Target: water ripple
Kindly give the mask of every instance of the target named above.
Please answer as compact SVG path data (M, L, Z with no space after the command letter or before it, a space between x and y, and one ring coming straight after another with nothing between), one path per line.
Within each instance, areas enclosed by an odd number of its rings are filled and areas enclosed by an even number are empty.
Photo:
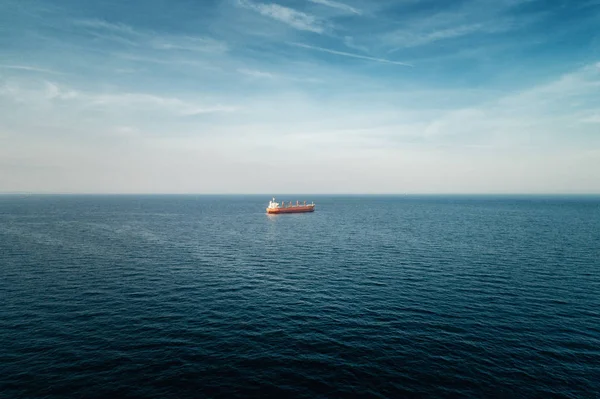
M318 198L319 211L308 215L265 216L262 197L13 197L0 197L0 365L0 397L295 397L316 398L339 397L594 397L600 390L600 203L598 199L355 197Z

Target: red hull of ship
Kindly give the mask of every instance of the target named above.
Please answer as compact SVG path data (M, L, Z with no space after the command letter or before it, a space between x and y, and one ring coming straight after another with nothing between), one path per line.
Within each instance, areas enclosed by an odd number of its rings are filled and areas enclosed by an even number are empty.
M271 214L292 213L298 213L313 212L315 207L314 205L309 205L305 206L299 205L301 206L295 206L284 208L267 208L267 213Z

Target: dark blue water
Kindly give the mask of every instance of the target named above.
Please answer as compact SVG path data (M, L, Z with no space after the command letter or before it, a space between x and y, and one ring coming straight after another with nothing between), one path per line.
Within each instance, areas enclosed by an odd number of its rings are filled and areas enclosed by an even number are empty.
M165 196L0 196L0 394L1 398L118 397L142 398L249 397L474 397L600 397L600 197L289 197L285 200L316 200L316 213L268 216L264 210L270 198L257 197Z

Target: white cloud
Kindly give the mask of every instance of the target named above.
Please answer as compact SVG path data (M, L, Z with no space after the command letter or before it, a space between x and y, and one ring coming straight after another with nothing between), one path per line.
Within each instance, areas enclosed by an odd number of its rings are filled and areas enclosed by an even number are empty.
M27 37L48 35L36 51L3 62L0 86L0 159L12 162L11 170L0 166L0 188L34 190L187 192L252 191L430 191L553 190L584 188L600 190L599 83L600 63L539 84L552 71L579 60L556 59L548 69L530 58L526 67L514 62L501 70L484 55L473 56L475 74L482 67L495 78L472 87L473 81L447 80L457 66L434 60L412 70L397 70L390 66L407 64L381 55L391 47L413 47L513 29L521 25L496 9L521 0L502 0L493 4L480 0L471 0L442 7L459 10L453 14L424 15L412 7L392 19L380 14L394 2L370 2L351 0L310 0L301 1L241 0L232 8L223 4L207 13L196 12L169 34L96 19L65 24L65 13L49 15L48 23L32 32L30 22L9 27L21 30L14 48L31 48ZM483 45L522 45L511 36L508 40L475 40L460 49L446 48L448 54ZM352 17L362 12L382 18L361 18L362 25L348 26L343 18L328 21L326 15ZM381 30L386 29L401 27L380 44ZM56 66L73 75L44 75ZM518 73L533 65L539 73ZM411 54L444 54L415 49ZM590 181L572 183L582 176ZM228 42L237 50L228 52ZM28 172L35 163L38 171Z
M227 45L223 42L208 38L184 36L161 36L150 40L150 44L154 49L161 50L178 50L202 52L221 53L227 51L228 49Z
M19 103L23 103L32 106L49 105L69 102L73 108L99 108L120 113L123 109L135 110L139 112L166 113L177 116L190 116L213 113L234 112L239 107L219 104L204 104L198 101L186 101L179 98L142 93L117 92L101 93L77 90L52 82L44 81L42 87L30 84L23 86L16 82L12 82L0 87L0 95Z
M320 108L313 105L308 97L272 96L265 105L252 104L249 110L257 119L269 122L252 130L245 123L238 129L247 133L253 138L262 133L267 138L277 135L278 139L270 141L272 145L280 145L284 149L286 140L296 140L308 149L317 147L344 152L348 146L366 148L400 148L410 145L425 148L442 147L451 152L469 148L485 148L491 151L500 150L536 149L543 152L568 146L575 148L584 142L588 146L600 146L600 137L594 131L600 99L599 89L600 74L592 64L550 81L523 90L511 92L479 91L466 95L465 90L433 90L422 92L362 92L344 91L322 103ZM572 137L576 134L587 137L583 142ZM589 126L576 124L587 121Z
M255 3L248 0L238 0L238 4L246 8L251 9L263 15L279 21L299 30L309 31L321 34L325 32L326 28L324 23L314 16L286 7L275 4Z
M335 1L329 0L307 0L313 3L318 4L324 5L329 7L342 10L347 12L352 13L359 15L363 14L362 13L361 11L353 7L343 3Z
M540 150L550 147L555 148L568 145L577 145L578 140L570 140L573 134L588 135L593 132L593 127L579 126L576 130L573 126L579 122L595 123L597 115L591 114L588 110L597 110L600 103L600 72L588 65L551 81L518 92L510 93L496 99L472 106L448 111L429 121L423 131L424 136L431 142L445 142L451 145L476 144L490 144L499 148L532 146ZM587 117L581 117L582 111ZM593 145L588 139L587 145ZM566 105L573 104L572 108ZM600 145L600 141L594 144Z
M360 45L356 44L356 43L353 37L349 36L345 36L343 41L346 46L346 47L361 51L365 53L369 53L368 47Z
M406 66L411 66L413 65L403 62L397 61L361 55L345 52L330 49L299 43L292 43L292 45L316 51L329 53L336 55L367 60L373 61L381 63L392 64Z
M239 68L238 72L251 77L258 78L275 79L278 77L277 76L271 73L267 72L249 69L243 68Z
M242 74L248 76L252 78L261 79L265 79L277 81L291 81L313 83L320 83L323 81L320 79L308 77L301 77L284 75L277 73L268 72L252 69L240 68L236 70Z
M532 23L544 16L544 11L524 16L507 16L506 11L521 1L512 1L491 3L474 1L468 1L455 10L431 14L419 19L408 20L402 28L383 34L379 39L388 46L393 48L388 52L394 52L404 48L422 46L441 41L459 38L470 35L495 34L517 29Z
M598 113L586 117L581 120L581 121L585 123L589 123L600 124L600 113Z
M101 20L93 19L91 20L77 20L73 22L75 26L87 28L88 33L103 39L117 42L135 47L145 47L157 50L180 50L189 51L221 53L228 50L226 43L207 37L197 37L185 35L181 35L163 34L158 32L135 29L128 25L120 23L112 23Z
M55 99L66 100L73 99L81 95L77 91L66 89L68 90L62 89L56 84L51 82L45 82L45 97L50 100Z
M25 71L38 72L54 74L58 74L60 73L49 69L25 65L0 65L0 69L6 69L21 70Z
M97 19L87 19L83 20L77 20L73 21L76 26L86 27L95 30L102 30L116 32L133 36L144 36L142 34L131 27L125 24L119 23L113 23Z
M411 27L394 31L385 35L384 40L389 44L396 47L389 52L394 52L403 48L415 47L429 44L434 42L461 37L478 32L484 32L488 33L497 32L498 28L491 25L479 23L474 23L430 30L421 30Z
M567 99L590 94L596 94L596 101L599 100L598 96L600 85L600 69L595 68L591 65L586 65L569 73L564 74L556 79L510 96L503 100L503 103L507 101L513 102L517 101L521 104L530 107L546 106L553 101L560 101L561 109L563 109Z
M161 96L141 93L120 93L102 94L88 93L79 97L92 106L101 106L116 109L123 107L128 107L148 111L166 111L176 115L189 116L212 113L232 112L238 109L232 106L224 106L219 104L211 105L200 105L194 102L185 101L178 98Z
M217 113L226 113L233 112L238 110L238 108L233 106L226 106L218 104L213 106L198 106L188 105L182 108L180 112L181 115L190 116L206 114Z

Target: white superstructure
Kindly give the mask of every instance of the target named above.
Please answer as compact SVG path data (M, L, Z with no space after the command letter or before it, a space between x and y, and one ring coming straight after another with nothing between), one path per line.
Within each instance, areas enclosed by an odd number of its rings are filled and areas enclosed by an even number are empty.
M279 203L275 202L275 198L273 198L269 203L268 209L276 209L280 207Z

